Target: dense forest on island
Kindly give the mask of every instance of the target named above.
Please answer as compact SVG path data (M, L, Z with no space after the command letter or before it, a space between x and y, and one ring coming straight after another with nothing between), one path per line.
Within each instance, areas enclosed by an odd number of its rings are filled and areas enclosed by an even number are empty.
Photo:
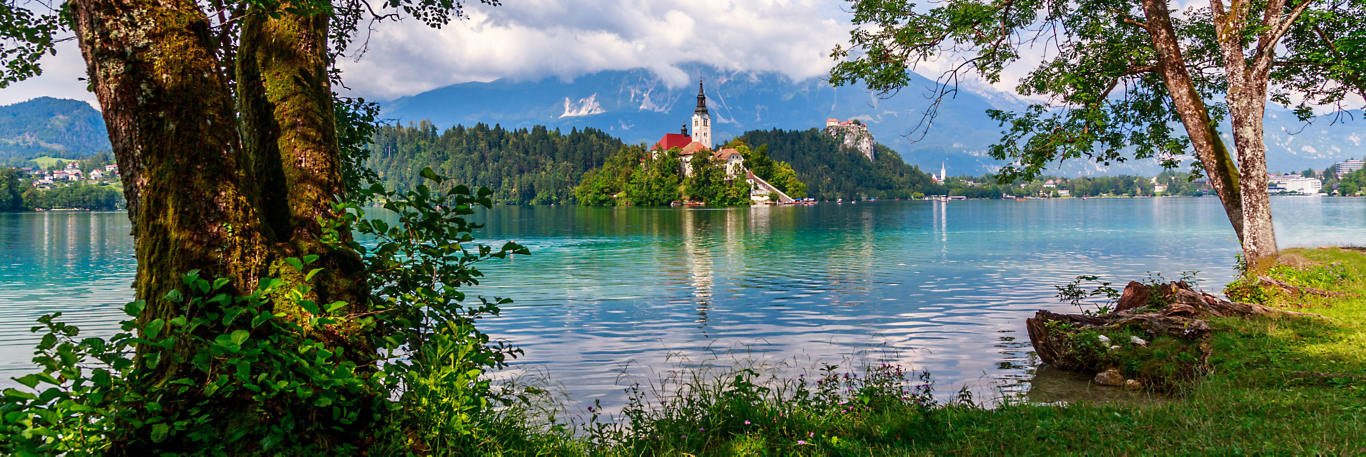
M491 127L481 123L468 127L458 125L441 132L431 122L423 121L409 126L382 126L376 132L368 164L387 188L410 191L423 181L420 172L425 166L457 183L474 187L487 187L493 191L492 200L500 204L553 204L573 201L574 190L585 172L602 166L609 156L622 150L625 145L620 140L593 128L573 129L567 134L541 126L524 129L508 130L496 125Z
M691 160L692 176L683 176L681 151L677 148L652 153L643 146L628 146L609 158L603 167L587 172L574 192L578 201L583 206L666 206L675 201L691 201L704 203L710 206L736 206L753 204L750 186L744 176L728 176L724 165L711 154L699 154ZM755 174L771 182L781 191L804 195L804 185L796 179L791 169L785 163L769 161L764 148L754 151L742 143L733 143L718 148L735 148L746 160L746 164L763 163L765 167L752 169Z

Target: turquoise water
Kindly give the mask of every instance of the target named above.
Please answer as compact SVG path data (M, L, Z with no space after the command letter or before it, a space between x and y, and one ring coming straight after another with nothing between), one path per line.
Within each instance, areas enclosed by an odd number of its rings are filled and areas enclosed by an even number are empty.
M674 209L543 207L500 207L478 214L489 225L478 235L491 243L511 239L528 246L534 254L481 265L488 278L471 293L514 298L501 316L485 321L484 329L525 349L519 367L545 370L578 401L620 405L622 379L659 373L684 364L731 357L803 363L837 362L868 347L890 349L899 361L932 371L941 392L965 386L984 392L1025 388L1034 363L1022 322L1036 310L1076 311L1056 300L1054 287L1085 273L1122 283L1160 272L1170 279L1197 269L1204 289L1216 292L1231 276L1237 242L1215 198L1144 199L916 202L896 201L805 207L765 207L734 209ZM125 213L52 212L0 215L0 378L25 372L34 339L27 331L34 319L47 312L64 311L66 320L98 335L114 332L122 304L131 298L134 261ZM1366 199L1288 197L1272 199L1280 246L1366 245Z

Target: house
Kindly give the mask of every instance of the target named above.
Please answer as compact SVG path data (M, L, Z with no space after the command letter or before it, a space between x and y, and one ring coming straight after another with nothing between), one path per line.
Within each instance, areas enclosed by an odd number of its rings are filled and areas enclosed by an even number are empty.
M118 168L117 164L109 164L104 166L104 171L107 173L116 173L118 172Z
M95 170L90 173L90 179L93 180L100 180L104 179L104 173L99 170Z

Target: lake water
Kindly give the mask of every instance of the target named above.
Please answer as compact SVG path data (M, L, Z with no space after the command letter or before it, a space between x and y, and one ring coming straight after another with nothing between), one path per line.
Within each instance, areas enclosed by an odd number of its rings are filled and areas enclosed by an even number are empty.
M1022 322L1037 310L1076 311L1056 300L1054 286L1092 273L1120 284L1159 272L1171 279L1197 269L1204 289L1217 292L1232 276L1237 242L1215 198L1144 199L915 202L897 201L726 209L670 209L546 207L500 207L477 214L488 225L477 237L492 243L512 239L529 247L534 255L481 265L487 277L471 294L514 298L501 316L486 320L483 329L526 350L518 364L546 371L579 402L621 405L621 375L646 377L684 364L731 357L810 364L839 361L868 348L933 374L940 393L966 386L981 393L1027 389L1034 362ZM94 335L111 335L132 292L134 253L126 213L50 212L0 215L0 371L0 385L29 370L34 336L27 329L44 313L63 311L65 320ZM1272 199L1280 246L1366 245L1366 198L1285 197Z

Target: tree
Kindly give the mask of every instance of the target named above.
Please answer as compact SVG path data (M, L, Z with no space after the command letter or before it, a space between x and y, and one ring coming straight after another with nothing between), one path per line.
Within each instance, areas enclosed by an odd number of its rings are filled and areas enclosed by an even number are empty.
M25 186L20 182L18 170L8 168L0 168L0 212L19 211L25 209L23 205L23 194Z
M1315 173L1313 169L1309 168L1301 172L1301 176L1305 178L1311 178L1315 177Z
M121 175L137 250L136 298L144 303L137 320L144 325L187 317L175 297L188 295L186 272L228 281L221 290L239 296L258 290L260 278L272 277L307 286L299 297L272 299L272 315L298 323L303 335L327 349L334 367L355 366L374 372L376 352L366 333L370 288L347 230L331 231L322 222L346 215L333 204L348 195L345 166L360 162L343 158L341 140L364 141L365 126L346 128L339 139L338 108L364 109L373 105L338 103L330 87L341 77L331 64L345 52L359 21L397 19L400 12L437 27L462 14L460 0L392 0L378 13L367 2L304 0L284 2L239 2L70 0L60 12L45 15L14 6L1 7L0 37L21 42L21 48L0 50L0 61L6 64L0 85L38 74L37 57L53 50L53 35L68 26L74 32L87 66L90 87L99 101ZM325 404L221 404L224 423L240 429L286 417L309 417L310 440L334 444L353 441L356 433L375 424L373 417L335 417ZM189 363L152 363L159 375L140 380L147 389L186 376ZM309 324L317 314L302 303L343 303L337 310L350 317L325 325ZM153 433L133 430L127 443L114 443L119 452L138 453L134 442ZM302 258L315 261L320 273L306 275L293 263ZM365 123L365 112L343 118ZM140 352L163 350L153 345L140 345ZM194 348L177 347L166 350L187 354ZM275 414L289 409L299 415Z
M956 91L958 80L971 72L996 83L1004 67L1018 59L1025 48L1038 42L1050 48L1049 58L1021 81L1020 94L1048 96L1054 104L1034 104L1022 113L989 111L1007 129L1000 143L990 148L993 158L1012 161L1001 172L1004 179L1036 176L1052 161L1084 157L1101 163L1158 157L1168 168L1190 146L1219 198L1251 264L1260 268L1277 253L1269 206L1262 121L1273 78L1289 91L1305 94L1307 104L1339 101L1340 92L1314 92L1311 87L1358 87L1359 64L1329 65L1328 50L1343 49L1361 37L1362 21L1347 20L1363 7L1355 2L1326 3L1318 0L1253 2L1213 0L1209 7L1191 8L1173 17L1171 3L1159 0L1090 0L1075 2L1051 0L950 0L926 11L903 0L853 0L855 17L850 50L838 46L831 55L840 61L831 71L831 82L838 85L862 81L885 96L907 87L916 64L934 59L958 58L941 77L926 118L932 118L940 103ZM1238 158L1235 162L1214 127L1226 115L1231 121ZM1314 26L1331 26L1333 34L1315 34ZM1175 134L1168 123L1182 124L1186 135ZM861 53L847 61L853 48Z

